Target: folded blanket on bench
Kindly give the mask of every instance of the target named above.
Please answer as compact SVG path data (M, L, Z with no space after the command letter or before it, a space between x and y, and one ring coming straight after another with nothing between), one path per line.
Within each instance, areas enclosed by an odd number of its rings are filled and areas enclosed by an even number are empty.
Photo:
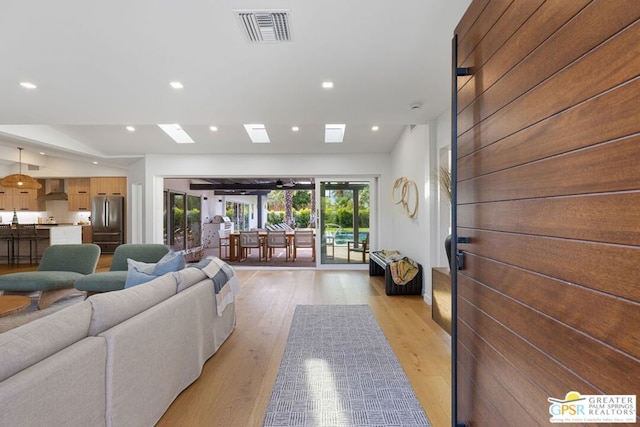
M418 264L414 261L406 257L401 259L390 264L390 269L393 280L395 284L400 285L404 285L413 280L418 273L419 269Z

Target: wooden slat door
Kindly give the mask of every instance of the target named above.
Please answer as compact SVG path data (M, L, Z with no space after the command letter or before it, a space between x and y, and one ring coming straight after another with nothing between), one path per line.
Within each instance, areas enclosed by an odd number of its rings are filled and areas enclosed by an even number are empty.
M640 394L640 0L474 0L456 30L458 54L454 64L470 69L470 76L457 77L457 236L469 237L471 242L457 245L464 254L464 268L457 272L456 366L457 372L455 419L476 426L512 426L549 425L549 397L563 398L569 390L585 394Z

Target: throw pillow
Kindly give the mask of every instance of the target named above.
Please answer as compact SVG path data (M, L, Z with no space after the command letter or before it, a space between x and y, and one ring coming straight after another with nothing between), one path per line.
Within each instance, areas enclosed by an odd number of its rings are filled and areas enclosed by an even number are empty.
M180 270L184 268L186 264L182 253L177 253L173 251L169 251L165 256L159 260L154 269L153 272L154 275L159 276L163 275L169 272L172 272Z
M158 277L152 274L148 274L134 269L128 269L127 275L124 288L128 288L142 284L150 281Z
M147 282L154 279L157 276L152 273L155 267L155 263L146 263L134 260L127 258L128 269L124 287L127 288L139 285Z
M153 274L156 266L156 263L146 263L141 261L137 261L129 258L127 258L128 269L135 268L136 271L141 272L148 274Z

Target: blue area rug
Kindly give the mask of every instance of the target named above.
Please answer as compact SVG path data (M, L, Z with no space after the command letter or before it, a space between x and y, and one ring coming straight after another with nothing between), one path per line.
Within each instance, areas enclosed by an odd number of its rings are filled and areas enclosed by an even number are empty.
M405 374L368 305L298 305L295 311L285 350L264 421L263 426L268 427L312 426L317 427L346 426L430 426L429 422Z

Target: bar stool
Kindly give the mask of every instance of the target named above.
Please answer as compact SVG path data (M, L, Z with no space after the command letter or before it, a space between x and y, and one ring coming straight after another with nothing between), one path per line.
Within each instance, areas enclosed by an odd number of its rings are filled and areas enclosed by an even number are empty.
M14 243L13 232L12 228L10 224L0 224L0 241L6 241L7 253L6 257L7 259L7 264L12 265L14 264Z
M14 260L19 266L20 258L26 258L26 255L21 257L20 252L21 242L24 241L28 242L29 248L29 263L32 264L34 260L33 251L35 245L35 261L38 262L38 240L36 224L17 224L16 226L14 238L14 249L15 253Z

